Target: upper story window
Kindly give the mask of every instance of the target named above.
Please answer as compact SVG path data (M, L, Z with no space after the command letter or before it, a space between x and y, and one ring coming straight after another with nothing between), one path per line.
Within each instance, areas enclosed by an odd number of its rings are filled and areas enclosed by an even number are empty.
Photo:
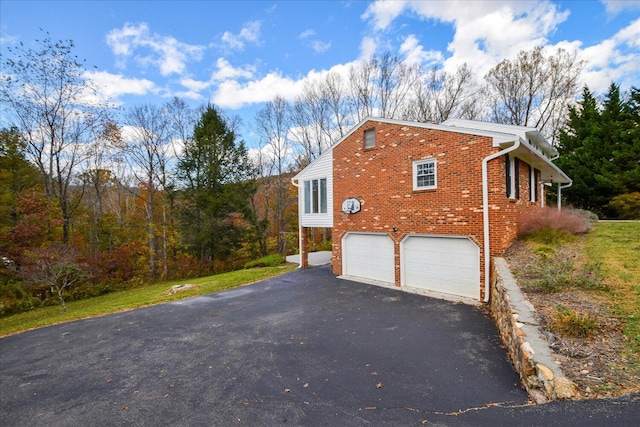
M425 159L413 162L413 189L418 190L435 189L437 186L437 174L436 159Z
M304 183L304 214L319 213L327 213L327 181L326 177L321 179L305 180Z
M365 149L374 148L375 146L375 129L364 130L364 147Z

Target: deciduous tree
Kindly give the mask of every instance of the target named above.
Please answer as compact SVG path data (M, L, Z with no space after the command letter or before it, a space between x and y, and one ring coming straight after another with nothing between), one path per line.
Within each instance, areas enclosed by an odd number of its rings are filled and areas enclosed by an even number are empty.
M497 123L535 127L553 141L566 118L566 108L574 99L578 91L578 78L585 62L578 59L576 51L572 52L559 48L553 53L547 54L541 46L529 51L521 51L514 60L505 59L489 71L485 77L487 96L491 112L491 119Z
M74 44L72 40L54 41L47 34L36 49L27 48L23 45L6 48L9 54L2 59L1 96L3 106L2 111L16 128L25 142L27 156L41 171L46 194L59 205L63 218L63 241L66 245L69 241L71 220L82 199L82 183L77 177L86 155L85 146L99 133L100 125L110 109L98 99L95 86L84 77L84 66L73 53Z

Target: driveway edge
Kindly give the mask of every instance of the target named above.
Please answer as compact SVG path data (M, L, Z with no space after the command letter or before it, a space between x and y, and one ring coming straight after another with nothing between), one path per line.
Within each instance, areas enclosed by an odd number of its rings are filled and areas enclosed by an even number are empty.
M494 258L492 278L490 305L491 316L498 327L502 340L507 349L511 361L520 377L523 384L533 401L539 404L554 400L563 400L575 398L578 389L573 382L565 376L560 367L553 358L553 353L541 331L533 306L522 293L505 259L501 258Z

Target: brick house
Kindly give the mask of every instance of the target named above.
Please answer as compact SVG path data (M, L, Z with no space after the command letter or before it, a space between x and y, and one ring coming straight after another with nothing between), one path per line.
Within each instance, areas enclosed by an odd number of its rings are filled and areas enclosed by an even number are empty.
M407 291L437 296L488 301L490 257L500 256L516 236L518 217L544 205L545 186L557 184L559 193L572 182L552 161L558 153L535 128L453 119L438 124L420 123L367 117L291 180L298 187L301 267L307 267L306 227L332 227L332 270L338 276L374 284L399 287Z

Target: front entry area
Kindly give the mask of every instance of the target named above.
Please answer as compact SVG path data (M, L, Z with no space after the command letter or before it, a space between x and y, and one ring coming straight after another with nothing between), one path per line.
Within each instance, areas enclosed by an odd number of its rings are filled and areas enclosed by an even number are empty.
M480 299L480 252L478 246L466 237L437 236L411 235L404 238L400 245L401 257L401 283L403 287L408 287L420 290L432 291L476 299Z
M342 240L343 266L343 274L348 276L382 282L393 285L395 281L394 242L390 237L383 233L347 233Z

